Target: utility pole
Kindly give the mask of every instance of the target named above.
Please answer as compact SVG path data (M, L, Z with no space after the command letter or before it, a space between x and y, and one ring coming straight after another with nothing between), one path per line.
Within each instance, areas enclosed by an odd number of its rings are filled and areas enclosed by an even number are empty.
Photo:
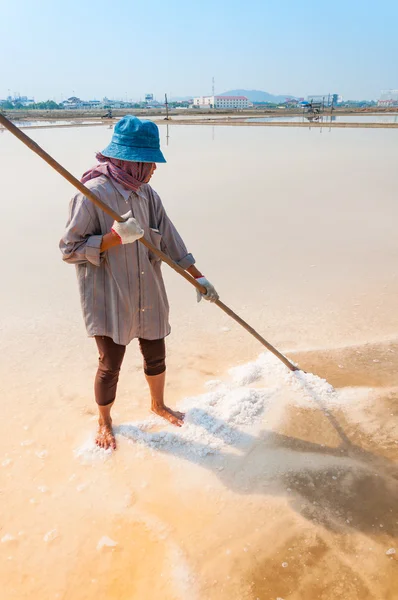
M167 95L166 93L165 96L165 102L166 112L166 116L165 120L169 120L168 104Z

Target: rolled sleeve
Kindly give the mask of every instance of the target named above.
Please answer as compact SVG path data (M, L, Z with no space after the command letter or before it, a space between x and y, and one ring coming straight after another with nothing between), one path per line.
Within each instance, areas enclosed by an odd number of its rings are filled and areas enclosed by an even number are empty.
M87 239L86 248L85 246L86 252L86 256L87 260L95 266L100 266L102 258L100 249L101 247L103 236L101 235L92 235Z
M194 265L196 261L191 253L189 253L177 262L178 265L185 270L187 270L190 266Z

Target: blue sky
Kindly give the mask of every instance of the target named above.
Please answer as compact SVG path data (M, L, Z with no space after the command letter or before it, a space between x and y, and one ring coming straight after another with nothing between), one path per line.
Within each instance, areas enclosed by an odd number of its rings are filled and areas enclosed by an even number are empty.
M211 80L214 75L218 93L235 88L258 89L274 93L300 96L333 92L341 93L346 99L378 98L381 89L398 87L398 1L338 0L328 3L309 1L211 0L165 0L139 1L69 0L65 2L51 0L0 0L0 99L14 92L35 97L36 100L67 98L73 94L86 99L107 97L140 99L149 91L161 98L166 91L170 96L211 94Z

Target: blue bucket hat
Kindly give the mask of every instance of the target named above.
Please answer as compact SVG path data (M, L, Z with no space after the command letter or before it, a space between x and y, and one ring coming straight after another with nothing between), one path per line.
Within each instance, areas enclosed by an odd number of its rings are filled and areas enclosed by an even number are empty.
M115 126L111 142L102 152L105 157L128 161L155 163L165 163L166 161L160 149L159 131L156 124L147 120L141 120L132 115L125 115Z

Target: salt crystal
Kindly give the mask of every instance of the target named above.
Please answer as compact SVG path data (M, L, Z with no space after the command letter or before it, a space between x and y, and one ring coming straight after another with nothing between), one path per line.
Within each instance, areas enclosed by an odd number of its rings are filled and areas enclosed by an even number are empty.
M395 548L390 548L390 549L386 551L386 555L392 555L396 554L396 552Z
M83 483L79 485L76 488L77 491L80 492L84 490L84 489L88 487L88 484L87 483Z
M228 327L222 327L221 330L223 332L229 332L231 329Z
M46 450L41 450L43 451L38 451L35 453L38 458L42 459L46 457L47 457L48 453Z
M34 442L34 440L26 440L22 441L20 445L23 446L29 446L33 444Z
M6 534L1 538L0 542L3 543L5 543L15 541L15 537L10 534Z
M7 458L8 459L4 459L1 464L2 464L3 467L7 467L8 466L12 463L11 459Z
M48 542L50 542L54 540L58 537L58 533L56 529L53 529L46 533L43 538L43 541L47 543Z
M97 549L98 551L104 548L105 547L112 548L117 546L117 542L116 542L107 536L103 536L98 542L97 545Z
M283 562L282 565L283 568L287 568L288 567L288 563L287 562Z
M38 490L42 493L46 493L50 490L49 489L48 487L43 485L44 486L38 486Z

